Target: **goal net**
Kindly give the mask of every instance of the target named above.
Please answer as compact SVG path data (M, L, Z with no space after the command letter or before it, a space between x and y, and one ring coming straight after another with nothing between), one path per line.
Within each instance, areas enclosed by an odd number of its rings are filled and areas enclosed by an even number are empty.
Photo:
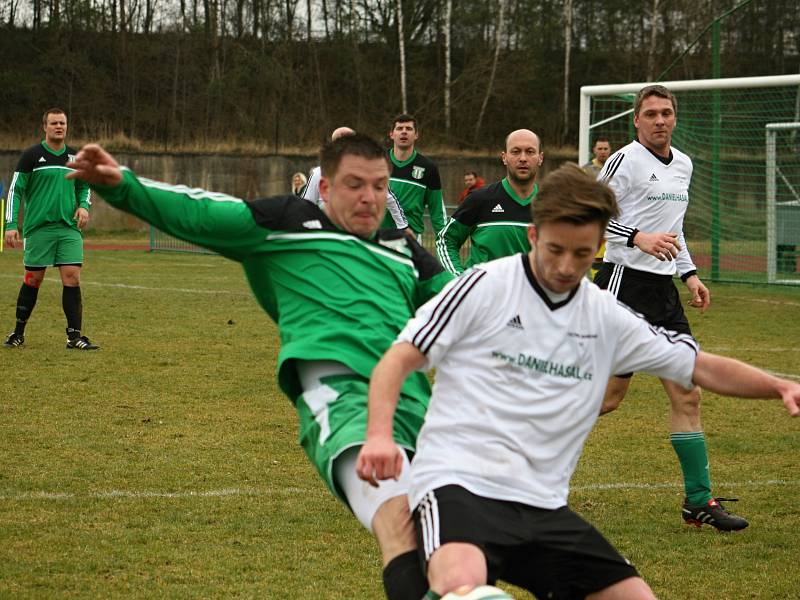
M800 122L800 75L765 77L662 82L677 98L677 125L673 135L673 144L692 158L694 166L689 205L684 224L684 232L690 251L702 277L719 281L790 283L798 278L797 249L800 245L784 241L799 237L793 193L800 192L797 167L798 129L776 132L775 203L773 230L769 230L767 149L765 145L765 128L769 123ZM581 105L579 158L582 165L590 159L591 143L598 137L608 138L614 150L634 139L633 104L636 92L648 83L633 83L621 85L585 86L581 89ZM770 275L770 264L774 264L776 276Z

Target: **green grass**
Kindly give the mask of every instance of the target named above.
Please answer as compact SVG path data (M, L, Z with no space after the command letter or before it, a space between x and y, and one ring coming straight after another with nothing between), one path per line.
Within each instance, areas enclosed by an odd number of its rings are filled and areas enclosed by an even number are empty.
M98 353L66 352L57 273L48 273L22 349L1 352L4 379L0 426L0 598L366 598L381 598L380 560L376 545L345 508L332 499L298 448L294 410L277 388L273 376L278 345L275 327L251 298L240 268L215 256L89 251L83 275L85 333L103 347ZM800 420L789 420L780 403L704 397L704 416L716 494L742 497L736 508L752 522L750 529L730 536L682 526L678 509L682 497L678 465L667 440L667 402L655 379L638 375L621 409L599 421L574 478L571 503L633 561L661 599L799 598L796 558L800 511L797 507ZM706 349L727 353L781 373L800 375L796 347L800 334L800 290L727 285L712 286L712 308L704 315L690 314L696 334ZM21 270L21 252L0 253L0 319L11 329Z

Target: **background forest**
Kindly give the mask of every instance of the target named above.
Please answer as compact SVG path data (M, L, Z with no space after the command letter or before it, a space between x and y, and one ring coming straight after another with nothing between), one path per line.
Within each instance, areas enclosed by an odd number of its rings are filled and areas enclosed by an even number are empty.
M431 0L0 0L0 115L0 134L6 148L20 147L37 134L41 112L53 104L67 109L72 125L71 139L105 139L117 146L153 150L241 150L279 153L315 147L335 125L346 124L375 135L386 134L390 117L404 109L419 117L424 147L493 151L508 131L523 126L538 130L549 147L576 145L578 96L580 85L711 77L710 21L738 7L721 22L721 77L798 73L800 66L800 3L795 0Z

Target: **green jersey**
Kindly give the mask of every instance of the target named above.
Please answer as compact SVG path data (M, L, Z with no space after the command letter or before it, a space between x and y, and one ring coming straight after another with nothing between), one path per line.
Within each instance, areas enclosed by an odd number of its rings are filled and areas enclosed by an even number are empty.
M20 158L9 189L5 218L7 230L17 230L20 206L24 197L24 226L23 237L27 237L36 229L47 224L60 223L77 230L77 225L74 215L77 208L82 207L88 210L91 204L89 186L84 182L64 179L71 170L65 166L77 152L66 145L59 151L54 151L44 141L25 150Z
M410 228L418 235L424 231L424 211L427 206L433 228L436 234L444 227L444 208L441 181L438 169L431 160L414 150L411 156L405 161L401 162L396 159L391 148L389 154L393 167L389 185L391 190L395 195L406 217ZM392 217L388 213L383 222L383 227L394 227Z
M532 194L526 198L520 198L505 179L479 189L469 194L452 216L437 238L436 247L437 256L442 264L448 271L457 274L476 264L530 250L530 246L527 235L527 228L531 221L531 203L538 192L538 185L534 186ZM468 237L471 241L471 249L467 262L463 265L460 256L460 249Z
M176 237L207 248L242 264L256 299L280 328L281 348L278 359L278 377L281 388L294 403L302 392L295 361L337 361L368 380L375 365L419 306L438 292L452 278L425 249L398 230L381 230L369 241L338 229L316 205L294 195L246 201L222 194L141 179L125 168L122 182L114 187L92 186L108 203L133 214ZM407 380L402 393L426 405L431 391L425 375L416 373Z

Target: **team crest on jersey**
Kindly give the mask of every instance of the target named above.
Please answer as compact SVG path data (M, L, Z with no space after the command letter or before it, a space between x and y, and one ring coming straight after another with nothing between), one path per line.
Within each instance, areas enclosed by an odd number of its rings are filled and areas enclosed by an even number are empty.
M68 162L73 162L75 159L75 155L69 154L67 156Z
M425 173L425 167L415 166L412 169L412 177L415 179L422 179Z

